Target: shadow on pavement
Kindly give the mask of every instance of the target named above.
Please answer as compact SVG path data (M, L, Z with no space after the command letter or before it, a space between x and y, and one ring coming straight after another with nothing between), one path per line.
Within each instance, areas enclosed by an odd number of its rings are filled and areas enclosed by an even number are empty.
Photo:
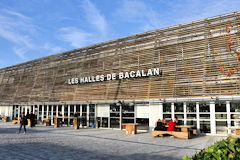
M72 160L176 160L176 157L167 156L163 156L152 153L149 154L147 153L128 154L122 153L106 153L93 150L91 151L78 148L69 147L55 144L43 143L23 143L19 144L1 144L0 147L0 157L3 159L9 159L7 160L16 159L33 160L48 159L52 159L63 160L67 159ZM115 150L117 151L117 147Z

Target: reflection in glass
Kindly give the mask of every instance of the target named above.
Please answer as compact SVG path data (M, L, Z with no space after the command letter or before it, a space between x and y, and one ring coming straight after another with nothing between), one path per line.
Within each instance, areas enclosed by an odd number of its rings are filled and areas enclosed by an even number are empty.
M200 114L200 119L210 119L210 114Z
M210 112L210 108L209 104L205 103L200 103L199 106L199 112Z
M163 112L171 112L171 103L163 103Z
M230 105L230 111L233 112L240 112L240 102L231 102Z
M216 121L216 133L219 134L227 134L227 121Z
M117 118L111 118L110 121L110 128L120 128L120 120Z
M196 119L196 114L187 114L187 119Z
M187 112L196 112L196 103L188 103L186 104L187 106Z
M183 107L183 103L174 103L174 111L177 112L184 112Z
M163 114L163 118L171 118L171 114Z
M203 133L210 133L210 121L200 121L200 132Z
M216 103L215 106L215 112L226 112L226 104L220 103Z
M120 104L116 103L118 104L114 103L112 104L110 104L110 112L120 112Z
M217 119L227 119L227 114L216 114L215 117Z

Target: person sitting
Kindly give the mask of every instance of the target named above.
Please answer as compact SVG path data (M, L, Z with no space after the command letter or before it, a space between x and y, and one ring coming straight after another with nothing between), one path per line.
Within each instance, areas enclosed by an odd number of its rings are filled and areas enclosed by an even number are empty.
M178 125L179 125L179 122L177 117L175 117L174 120L175 124Z
M79 116L78 112L75 112L74 117L78 117Z
M164 131L167 131L167 127L165 127L167 124L167 122L165 118L162 119L162 124L164 128Z
M155 124L155 126L154 130L157 130L164 131L164 127L162 122L159 118L158 120Z
M174 119L175 124L178 125L180 124L178 118L176 116ZM181 128L176 128L176 131L181 131Z
M157 123L162 121L159 119L155 122L155 127L157 127Z
M171 120L168 122L168 126L167 131L175 131L176 130L175 125L176 127L176 123Z

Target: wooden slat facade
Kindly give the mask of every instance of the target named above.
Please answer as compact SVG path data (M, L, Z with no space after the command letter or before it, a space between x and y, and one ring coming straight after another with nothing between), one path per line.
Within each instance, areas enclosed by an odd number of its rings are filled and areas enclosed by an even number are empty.
M50 56L9 67L0 70L0 102L5 103L28 102L63 102L123 100L143 100L172 98L203 97L240 95L240 86L239 71L229 77L222 73L216 66L223 65L229 69L238 64L237 56L234 52L239 48L240 31L240 11L173 26L131 36L97 44L63 53ZM162 76L153 76L141 78L134 78L73 85L67 84L67 79L75 77L95 76L97 75L149 69L150 68L160 68L162 72ZM226 41L223 36L226 34L226 26L234 25L231 29L230 35L235 40L231 53L226 46Z

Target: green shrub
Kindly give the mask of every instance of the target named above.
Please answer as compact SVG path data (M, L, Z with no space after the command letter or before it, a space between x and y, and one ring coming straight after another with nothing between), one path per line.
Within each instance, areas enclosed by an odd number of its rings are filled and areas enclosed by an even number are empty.
M213 145L212 145L206 149L202 149L201 151L190 158L186 156L183 156L183 160L240 160L240 138L236 138L228 137L228 138L216 143Z

